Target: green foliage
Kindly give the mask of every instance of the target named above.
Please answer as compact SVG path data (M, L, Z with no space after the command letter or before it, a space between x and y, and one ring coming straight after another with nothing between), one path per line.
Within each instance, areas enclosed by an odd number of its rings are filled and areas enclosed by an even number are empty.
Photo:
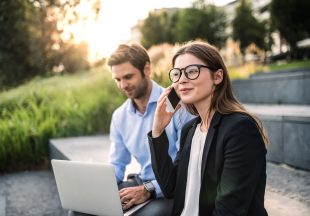
M54 70L54 68L60 66L64 68L64 72L73 72L88 68L87 53L88 48L86 44L75 44L71 38L64 39L61 35L65 32L64 28L82 18L76 13L77 7L80 1L64 0L16 0L12 1L4 0L0 0L0 90L10 87L18 85L38 75L44 75ZM98 14L99 0L88 0L93 3L93 8Z
M212 5L209 5L201 9L197 8L189 8L180 10L177 14L177 19L178 21L174 30L174 36L177 42L185 42L191 40L200 39L205 40L214 45L220 48L223 46L227 37L225 33L226 23L225 19L225 14L218 8Z
M249 4L247 0L241 0L241 4L237 7L236 11L236 15L232 23L233 29L233 39L239 41L240 43L240 48L242 53L245 54L245 50L249 45L253 43L257 46L262 49L266 49L265 39L267 31L264 22L260 22L253 16L251 7L250 2Z
M13 85L27 78L40 74L41 63L40 59L41 53L35 50L40 50L40 43L35 41L39 39L37 33L38 20L37 17L39 13L38 9L34 7L30 1L18 0L14 1L0 0L0 77L0 90L5 85ZM25 70L29 73L24 73Z
M148 16L145 20L143 26L141 27L142 39L141 43L147 49L154 45L160 44L166 42L170 42L171 35L170 26L169 24L170 20L168 13L166 11L162 11L158 13L154 12L150 12Z
M205 7L205 12L207 15L207 27L205 27L206 37L205 37L207 41L219 48L223 47L225 44L227 37L226 29L227 25L226 18L226 14L219 8L213 5L209 5Z
M177 18L178 21L174 30L174 35L177 42L183 42L191 40L198 38L202 39L205 38L204 33L204 27L203 23L207 23L207 18L204 11L196 8L184 8L186 9L179 10L177 14L178 20Z
M281 35L286 39L293 51L295 51L297 41L304 39L310 36L310 20L309 18L310 4L309 0L284 0L286 1L278 0L272 0L270 8L271 8L271 16L274 26L279 30Z
M144 23L141 27L142 39L142 43L147 49L153 45L164 43L170 43L183 42L198 39L206 40L210 43L220 48L224 45L227 35L225 34L226 22L226 16L222 10L212 5L209 5L202 8L188 8L168 11L158 11L150 13L148 17L145 19Z
M102 73L102 68L91 72L74 75L66 75L43 79L36 79L27 84L6 92L0 93L0 173L5 171L25 169L39 167L46 162L48 155L48 141L50 138L74 136L103 133L108 133L112 113L124 100L124 96L118 91L108 72Z

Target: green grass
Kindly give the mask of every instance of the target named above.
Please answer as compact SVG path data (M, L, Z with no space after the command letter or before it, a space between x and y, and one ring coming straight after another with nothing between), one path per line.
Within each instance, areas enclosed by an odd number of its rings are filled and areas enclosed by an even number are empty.
M281 62L274 64L272 64L268 65L268 70L269 72L281 70L288 70L298 68L310 68L310 60L306 60L308 61L296 61L288 63L286 62Z
M73 75L57 76L44 79L37 78L27 84L12 90L0 93L0 173L13 170L19 170L30 169L43 166L47 164L48 156L48 142L50 138L87 135L102 133L108 133L112 113L125 99L123 95L117 90L110 73L101 68L98 68L91 71Z
M310 60L306 60L304 61L298 61L288 62L284 61L272 64L265 65L252 63L248 63L244 65L236 67L228 67L229 74L231 79L245 79L249 77L252 74L259 72L265 72L267 73L276 71L287 70L295 69L300 68L310 68Z

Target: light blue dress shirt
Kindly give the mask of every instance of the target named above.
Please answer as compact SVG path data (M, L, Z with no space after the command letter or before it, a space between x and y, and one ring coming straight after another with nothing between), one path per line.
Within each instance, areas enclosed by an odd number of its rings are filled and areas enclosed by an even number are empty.
M123 181L126 166L131 162L131 154L141 166L140 177L143 181L151 181L155 187L157 197L164 197L156 180L152 169L149 145L148 141L147 134L152 128L153 120L157 104L157 100L164 90L164 89L152 80L152 89L145 113L141 113L137 111L131 99L127 99L119 108L114 111L110 127L110 139L111 143L110 152L110 163L114 165L116 173L117 182ZM193 118L182 106L175 114L169 125L165 128L169 141L169 154L173 161L179 148L179 139L182 127L188 121Z

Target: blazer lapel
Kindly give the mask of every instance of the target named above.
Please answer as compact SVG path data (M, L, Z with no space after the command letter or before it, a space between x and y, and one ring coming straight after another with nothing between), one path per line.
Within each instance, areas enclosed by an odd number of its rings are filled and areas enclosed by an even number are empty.
M201 180L203 180L204 172L205 172L206 164L210 147L212 143L213 138L216 131L216 127L219 123L222 115L218 112L216 111L212 119L211 124L208 131L204 147L202 162L201 171Z

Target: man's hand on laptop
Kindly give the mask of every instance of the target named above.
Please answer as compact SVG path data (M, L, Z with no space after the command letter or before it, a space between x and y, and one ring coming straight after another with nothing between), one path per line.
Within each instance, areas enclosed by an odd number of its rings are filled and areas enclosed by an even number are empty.
M121 201L124 205L123 204L123 209L125 210L133 206L144 202L150 198L151 197L151 193L147 191L143 185L139 186L131 187L121 189L120 191L120 195Z

